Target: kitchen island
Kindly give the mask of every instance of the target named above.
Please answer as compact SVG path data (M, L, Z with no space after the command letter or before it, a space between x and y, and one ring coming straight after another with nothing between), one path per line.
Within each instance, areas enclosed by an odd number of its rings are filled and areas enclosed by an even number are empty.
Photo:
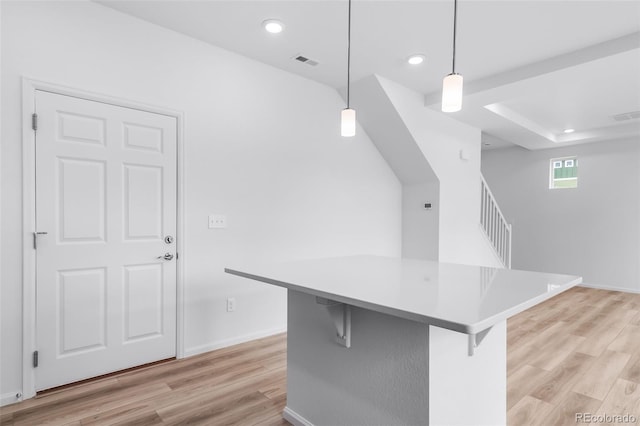
M581 277L564 275L451 264L429 261L371 256L355 256L257 265L241 265L224 269L228 273L288 289L287 404L283 416L294 425L506 425L506 319L581 283Z

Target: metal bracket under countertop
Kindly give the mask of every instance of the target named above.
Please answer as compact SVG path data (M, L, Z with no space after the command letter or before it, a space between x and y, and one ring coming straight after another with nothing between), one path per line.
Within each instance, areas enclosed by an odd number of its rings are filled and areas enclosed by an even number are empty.
M468 356L473 356L475 353L475 349L479 347L480 343L481 343L492 328L493 327L488 327L488 328L477 333L473 334L468 334Z
M316 296L316 303L325 306L333 322L336 329L336 334L335 338L336 342L349 349L351 345L351 306L344 303Z

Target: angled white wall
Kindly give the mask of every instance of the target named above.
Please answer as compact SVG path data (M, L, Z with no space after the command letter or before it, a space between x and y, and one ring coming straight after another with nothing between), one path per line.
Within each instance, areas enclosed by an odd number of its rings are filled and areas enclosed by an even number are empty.
M281 330L286 327L286 297L283 291L222 273L225 265L237 259L293 259L366 253L399 257L401 240L401 187L395 175L361 128L356 138L346 139L339 137L339 117L343 102L333 89L120 13L92 2L71 1L67 2L2 2L1 42L2 66L2 222L1 333L0 393L6 403L21 389L22 358L22 225L21 76L183 111L185 115L186 250L183 257L186 270L185 293L185 348L188 355ZM207 230L207 214L222 213L228 216L228 230ZM226 313L226 297L236 297L237 312Z
M392 169L402 184L402 257L438 260L439 242L439 180L394 106L389 100L377 76L371 75L352 84L352 103L357 112L357 119ZM424 210L424 203L432 203L431 210Z
M359 114L359 120L403 184L403 254L410 253L425 258L437 252L439 261L501 267L500 262L479 227L480 197L480 130L456 121L452 116L424 108L423 95L379 76L370 76L353 84L353 98ZM418 212L428 200L433 202L433 210ZM424 245L428 242L437 241L437 247ZM432 234L435 229L439 231L430 238L425 238L425 234Z

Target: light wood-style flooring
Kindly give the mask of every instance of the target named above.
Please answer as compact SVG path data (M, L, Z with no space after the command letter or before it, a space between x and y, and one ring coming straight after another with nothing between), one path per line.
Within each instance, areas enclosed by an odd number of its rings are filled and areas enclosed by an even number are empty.
M508 325L508 421L510 426L545 425L576 425L576 413L607 414L631 414L640 420L640 295L583 288L574 288L509 320ZM282 334L193 357L131 371L49 393L21 403L0 408L0 424L5 425L183 425L288 425L280 416L286 401L286 336Z
M289 425L281 416L286 400L286 335L282 334L180 360L176 360L119 374L48 393L26 401L0 408L0 424L4 426L67 425L71 426L98 425L125 425L129 426L166 425L201 425L212 426L235 425Z
M508 424L514 426L527 425L577 425L576 413L589 413L593 415L635 415L636 423L590 423L595 424L639 424L640 416L640 294L633 294L576 287L546 302L517 315L508 321Z

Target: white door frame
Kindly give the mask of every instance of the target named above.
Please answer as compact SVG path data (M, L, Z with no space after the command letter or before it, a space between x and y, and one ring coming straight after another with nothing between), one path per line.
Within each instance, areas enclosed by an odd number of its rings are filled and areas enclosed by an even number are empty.
M35 369L32 365L32 353L37 350L36 321L36 253L33 247L33 234L36 230L35 202L36 198L35 177L36 168L35 161L35 133L32 128L32 115L35 110L35 96L37 90L88 100L170 116L176 118L177 126L177 222L176 249L177 253L176 336L176 358L184 358L184 281L185 259L184 204L184 153L183 138L184 114L180 111L149 105L142 103L23 77L22 82L22 128L23 174L22 190L23 198L23 239L22 243L23 275L23 312L22 395L19 400L27 399L35 396Z

